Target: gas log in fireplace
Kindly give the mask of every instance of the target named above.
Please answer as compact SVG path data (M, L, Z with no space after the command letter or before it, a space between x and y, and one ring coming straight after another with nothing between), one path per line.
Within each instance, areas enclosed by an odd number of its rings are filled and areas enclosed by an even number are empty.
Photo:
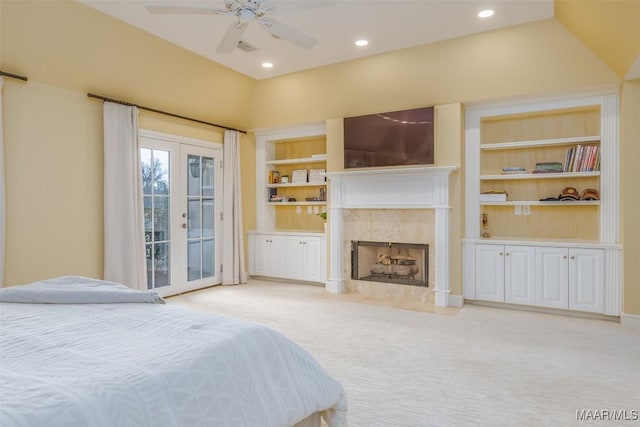
M428 287L428 267L429 245L423 244L402 243L359 241L351 241L351 279L360 280Z

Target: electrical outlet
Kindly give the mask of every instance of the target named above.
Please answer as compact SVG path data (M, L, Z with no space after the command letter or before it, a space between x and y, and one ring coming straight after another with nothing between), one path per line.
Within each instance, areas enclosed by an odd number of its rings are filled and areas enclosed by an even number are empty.
M523 208L523 215L530 215L530 205L524 205Z
M514 215L522 215L522 205L514 205Z
M301 210L302 212L301 206L296 206L296 214L301 214Z
M312 214L313 212L312 206L308 206L307 209L307 214Z
M314 209L314 214L318 214L319 212L319 206L314 206L313 211Z

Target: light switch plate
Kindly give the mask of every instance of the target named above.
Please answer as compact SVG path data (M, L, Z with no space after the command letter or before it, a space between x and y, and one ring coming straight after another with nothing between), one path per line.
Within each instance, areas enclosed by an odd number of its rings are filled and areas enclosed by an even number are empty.
M312 206L308 206L307 209L307 214L311 214L313 213Z
M301 214L301 206L296 206L296 214Z
M523 206L521 205L514 205L514 215L522 215L522 210Z
M521 208L523 208L523 215L530 215L530 205L525 205Z

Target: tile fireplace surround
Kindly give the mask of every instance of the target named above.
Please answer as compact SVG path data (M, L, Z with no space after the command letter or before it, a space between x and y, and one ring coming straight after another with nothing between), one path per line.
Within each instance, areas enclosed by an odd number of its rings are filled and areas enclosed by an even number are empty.
M449 271L450 234L449 229L449 175L458 169L452 166L362 169L326 173L329 180L330 209L328 234L330 244L329 275L325 288L331 293L343 293L348 290L373 292L379 295L396 291L423 301L429 299L429 294L433 289L436 307L448 307L450 290ZM350 248L352 240L372 240L379 241L430 244L429 288L416 289L412 286L356 281L350 279L351 259Z

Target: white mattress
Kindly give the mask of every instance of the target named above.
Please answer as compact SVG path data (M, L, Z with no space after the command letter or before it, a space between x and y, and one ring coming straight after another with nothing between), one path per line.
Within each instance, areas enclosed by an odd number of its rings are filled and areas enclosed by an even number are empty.
M142 303L72 304L12 303L1 302L0 310L0 426L83 426L154 426L234 426L292 426L315 412L321 412L329 426L346 426L346 401L343 389L306 351L277 332L260 325L216 315L193 312L167 305Z

